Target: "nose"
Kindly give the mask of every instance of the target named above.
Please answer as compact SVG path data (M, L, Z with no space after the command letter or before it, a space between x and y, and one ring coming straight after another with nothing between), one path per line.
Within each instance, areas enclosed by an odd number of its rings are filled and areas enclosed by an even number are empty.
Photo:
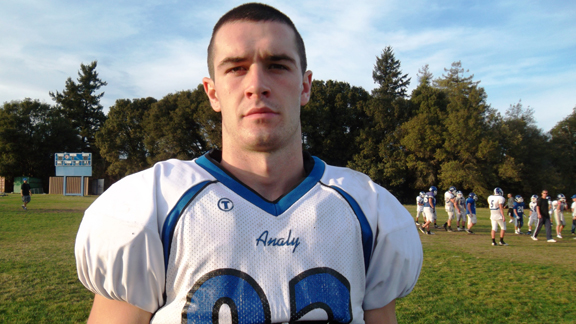
M267 97L270 95L270 89L265 67L264 67L259 64L253 64L250 68L245 78L246 85L245 96L250 99L257 99Z

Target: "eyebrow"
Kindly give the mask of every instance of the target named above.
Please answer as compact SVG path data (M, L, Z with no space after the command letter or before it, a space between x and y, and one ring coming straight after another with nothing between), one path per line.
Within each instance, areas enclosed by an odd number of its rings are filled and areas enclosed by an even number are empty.
M291 62L292 64L296 65L296 60L290 56L285 54L277 54L273 55L267 55L264 57L264 61L276 62L285 61ZM239 56L235 56L233 57L228 57L222 60L218 65L219 67L232 63L239 63L247 61L249 59L246 57Z

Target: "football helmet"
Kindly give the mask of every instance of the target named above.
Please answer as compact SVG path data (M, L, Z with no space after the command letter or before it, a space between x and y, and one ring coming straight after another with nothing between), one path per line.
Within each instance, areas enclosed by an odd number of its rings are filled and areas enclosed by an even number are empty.
M455 186L451 186L448 191L449 191L453 194L455 194L457 190Z
M566 198L564 194L561 193L557 195L557 199L562 202L565 202L566 200Z
M538 196L536 195L532 195L531 198L532 203L533 202L537 202L538 198Z
M477 195L475 193L471 192L472 193L469 193L468 197L473 198L476 202L477 200Z
M422 191L419 193L419 195L421 198L425 198L426 193Z
M463 195L462 191L457 191L456 194L458 198L459 196L459 198L463 197Z
M518 202L518 203L523 202L523 198L519 195L516 195L515 197L515 201Z
M576 199L576 194L572 196L572 199Z
M437 187L433 186L432 185L429 189L429 191L433 193L434 196L438 195L437 194Z
M501 188L497 187L494 190L494 194L499 196L503 196L503 192Z

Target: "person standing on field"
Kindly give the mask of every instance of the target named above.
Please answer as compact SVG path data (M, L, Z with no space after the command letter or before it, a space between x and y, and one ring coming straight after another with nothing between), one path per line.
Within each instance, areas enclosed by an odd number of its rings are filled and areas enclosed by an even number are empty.
M507 203L508 211L508 215L510 219L509 223L513 223L515 222L514 211L513 212L514 206L514 199L512 193L510 193L506 196L508 197ZM516 224L515 225L516 227Z
M468 221L466 231L469 235L474 233L470 229L477 223L476 212L476 206L477 196L475 193L471 192L468 197L466 201L466 210Z
M507 202L503 196L503 192L501 188L498 187L494 189L494 195L489 196L487 200L488 204L491 214L491 221L492 227L491 231L492 245L494 246L498 245L503 246L507 246L508 244L504 242L504 237L506 229L506 225L504 213L504 204ZM495 238L495 233L498 229L500 226L500 240L497 244Z
M456 214L457 226L457 230L460 231L465 231L466 217L467 213L466 212L466 199L461 191L457 191L455 201L457 208Z
M290 18L273 7L258 3L247 3L228 11L215 23L208 49L208 76L201 80L212 109L221 115L222 146L190 161L173 159L156 163L152 168L125 177L106 190L86 211L76 237L75 254L79 280L95 295L88 323L293 323L297 322L396 323L395 300L409 294L417 282L423 259L422 245L412 216L392 194L365 175L351 169L331 166L302 150L301 108L310 100L313 73L307 69L304 42Z
M31 189L29 184L28 183L27 179L25 179L24 178L23 183L21 186L21 198L23 203L22 208L25 210L27 210L27 205L31 200Z
M573 195L572 198L573 203L571 205L572 216L573 218L571 232L572 235L576 235L575 231L576 229L576 195Z
M549 211L549 198L547 190L543 190L542 194L540 199L538 199L536 208L538 215L538 223L533 235L530 237L537 242L538 238L537 237L543 225L545 225L546 230L547 242L551 243L555 243L557 241L552 238L551 223Z
M530 214L528 224L528 230L527 234L532 235L532 225L537 226L538 218L538 214L536 208L538 199L538 195L531 195L531 200L529 204Z
M564 211L566 208L566 200L565 195L561 193L557 195L557 200L556 200L552 202L552 206L556 224L556 228L557 238L562 238L562 231L565 225Z
M426 217L423 215L424 205L426 197L426 193L422 191L421 191L417 197L416 198L417 206L415 222L417 226L420 225L419 222L419 218L422 213L423 216L423 220L424 224L426 221Z
M448 191L446 191L444 196L445 204L445 209L447 213L447 220L448 221L443 224L443 228L447 231L452 232L451 223L454 218L455 214L455 209L459 214L459 210L455 200L455 195L457 190L455 186L451 186Z

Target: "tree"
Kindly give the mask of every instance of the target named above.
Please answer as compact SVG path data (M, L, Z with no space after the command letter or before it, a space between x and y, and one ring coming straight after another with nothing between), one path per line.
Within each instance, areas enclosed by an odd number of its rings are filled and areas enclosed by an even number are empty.
M59 106L62 110L63 115L69 120L80 136L82 144L81 151L88 152L98 153L95 147L95 134L103 124L106 118L102 110L103 108L99 101L105 93L95 93L103 86L107 86L106 82L101 80L96 72L97 62L95 61L88 65L81 64L81 68L78 74L77 84L70 78L67 79L63 92L48 92L52 98Z
M576 105L572 113L558 123L550 132L551 137L549 146L551 147L550 153L553 157L553 163L554 181L552 189L567 194L576 192L576 180L574 176L576 172Z
M401 125L412 117L413 111L411 104L406 98L406 93L410 80L406 74L402 74L400 67L400 61L395 58L392 48L388 46L384 50L374 66L373 79L379 86L372 91L372 97L366 106L365 112L368 117L357 139L360 151L354 155L348 166L369 175L376 182L385 186L398 196L403 196L402 191L407 189L403 184L408 180L404 162L406 157L400 143L401 134L398 133Z
M200 84L194 91L183 91L167 95L159 101L153 104L146 117L145 130L147 135L144 141L149 155L148 159L150 164L163 160L174 158L186 160L200 156L212 148L221 147L221 115L212 110L207 97L204 92L203 88Z
M0 174L8 178L25 176L41 178L47 187L48 177L54 175L54 153L76 151L80 145L79 139L65 118L61 115L59 110L37 100L25 99L26 100L6 103L0 109Z
M345 166L357 149L356 139L366 117L364 112L365 106L370 96L364 89L357 87L351 87L347 82L327 81L313 81L310 102L302 108L301 117L304 149L312 154L317 156L329 164L339 166Z
M144 144L146 137L146 133L144 127L144 123L146 115L150 110L152 105L158 101L154 98L148 97L148 98L131 100L127 99L120 99L116 101L115 105L110 108L107 119L104 124L96 134L96 144L100 150L100 154L109 164L106 173L111 176L117 179L121 178L129 174L137 172L149 167L148 161L149 153Z

